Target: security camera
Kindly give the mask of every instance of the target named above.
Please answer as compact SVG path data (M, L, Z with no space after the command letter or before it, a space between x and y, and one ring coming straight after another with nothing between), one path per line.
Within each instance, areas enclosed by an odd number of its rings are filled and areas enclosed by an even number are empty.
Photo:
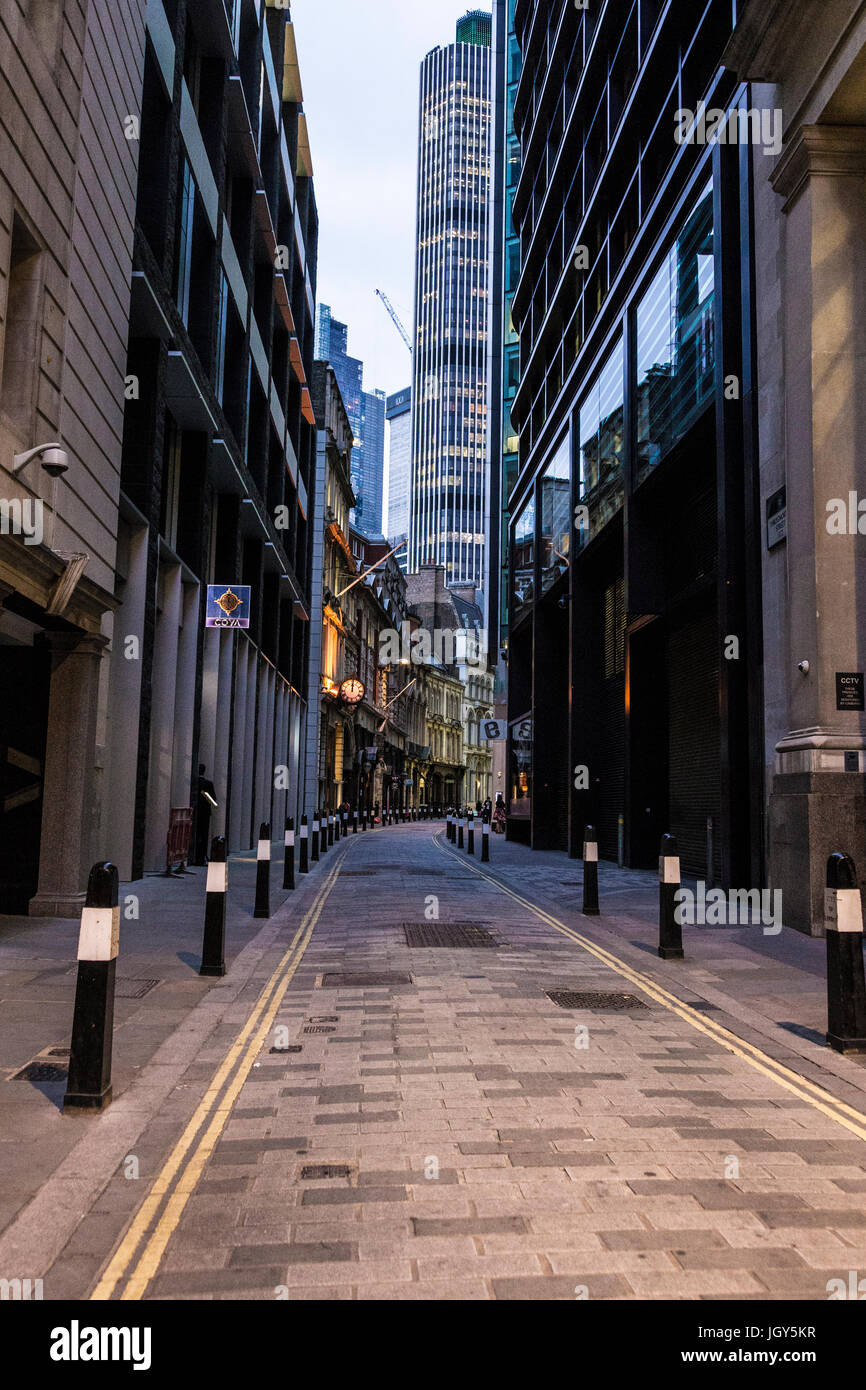
M14 456L13 463L13 473L18 473L32 460L37 457L41 457L43 469L53 478L60 478L69 468L68 455L59 442L51 442Z
M804 676L809 674L810 667L810 663L807 659L798 663L798 669Z

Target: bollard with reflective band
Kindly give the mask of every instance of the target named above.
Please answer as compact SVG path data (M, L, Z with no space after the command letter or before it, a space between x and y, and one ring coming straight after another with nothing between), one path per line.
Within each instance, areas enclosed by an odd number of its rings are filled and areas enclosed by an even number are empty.
M482 843L481 862L485 863L489 862L490 854L489 848L490 844L490 813L485 812L483 817L482 832Z
M334 842L338 843L341 836L341 821L339 811L334 816Z
M458 831L457 846L460 850L464 848L464 838L465 818L462 807L458 814Z
M307 815L303 815L301 820L300 835L300 851L299 870L301 874L307 874L309 871L309 827Z
M320 816L320 852L323 856L328 850L328 818L323 809Z
M334 845L335 841L335 818L332 813L328 815L328 846L330 847Z
M270 918L270 873L271 851L271 828L269 823L262 823L260 833L257 850L257 870L254 918Z
M224 954L226 906L228 882L228 870L226 841L224 837L216 837L212 842L207 874L205 919L200 976L221 977L226 973Z
M590 826L585 828L583 851L583 915L599 915L598 884L598 853L597 834L594 827Z
M828 858L825 898L825 924L827 943L828 1043L837 1053L866 1053L866 979L864 975L862 902L854 863L848 855L837 853Z
M287 818L285 829L284 871L283 886L284 890L293 890L295 886L295 867L294 860L295 852L294 847L295 843L294 818Z
M313 816L310 839L311 853L311 858L313 862L317 862L320 858L319 847L319 816L317 810Z
M353 811L353 828L352 832L354 836L358 834L358 824L359 818L357 809Z
M93 865L89 877L85 905L82 911L78 951L78 967L67 1086L62 1109L102 1110L110 1103L112 1095L111 1073L116 964L119 947L119 927L118 870L111 862Z
M447 822L446 837L449 842L454 842L454 820L452 811L449 809L447 816Z
M676 838L666 834L661 841L659 865L659 956L664 960L683 959L682 926L676 917L676 898L681 885L680 863Z
M474 856L474 842L475 838L474 831L474 813L470 811L468 819L467 852L469 855Z

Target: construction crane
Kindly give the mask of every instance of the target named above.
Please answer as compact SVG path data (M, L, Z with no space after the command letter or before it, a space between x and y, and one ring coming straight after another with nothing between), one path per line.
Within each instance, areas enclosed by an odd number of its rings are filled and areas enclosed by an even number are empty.
M375 293L382 301L385 307L410 353L413 354L413 349L411 340L403 324L389 298L383 291L376 289Z

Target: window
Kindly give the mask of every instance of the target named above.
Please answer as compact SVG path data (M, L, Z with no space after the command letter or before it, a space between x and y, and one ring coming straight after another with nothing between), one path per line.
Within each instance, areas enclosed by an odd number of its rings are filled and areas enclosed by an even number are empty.
M225 274L220 272L220 291L217 334L217 352L215 385L217 398L222 406L224 387L226 351L228 299L228 282Z
M527 502L515 523L512 562L513 586L513 620L515 621L530 608L534 600L535 510L534 497Z
M713 395L715 356L715 290L712 186L711 182L637 309L637 350L638 482L648 475L688 430Z
M195 207L195 184L189 162L184 158L181 199L180 220L178 235L176 267L176 304L184 324L188 325Z
M623 455L624 397L624 346L621 338L588 394L580 411L580 502L589 510L589 526L583 525L577 533L584 544L598 534L624 503Z
M572 524L571 497L570 435L566 435L541 479L541 531L540 538L541 592L545 592L568 570Z
M2 378L0 386L0 406L24 435L29 435L36 396L40 343L42 292L42 249L16 213L13 219L4 328Z

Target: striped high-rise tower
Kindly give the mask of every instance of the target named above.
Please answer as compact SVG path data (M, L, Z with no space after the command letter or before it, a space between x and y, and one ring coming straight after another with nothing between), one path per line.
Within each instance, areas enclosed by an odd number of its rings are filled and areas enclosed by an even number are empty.
M412 400L412 481L409 564L412 571L432 562L445 565L448 583L486 588L485 516L488 494L487 411L491 90L490 15L475 10L458 23L456 43L429 52L421 67L416 261L414 378Z

